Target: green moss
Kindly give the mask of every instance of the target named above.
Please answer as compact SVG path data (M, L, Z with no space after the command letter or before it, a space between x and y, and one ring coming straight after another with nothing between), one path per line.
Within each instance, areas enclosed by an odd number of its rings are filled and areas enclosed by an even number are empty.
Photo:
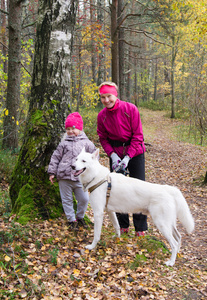
M31 115L31 119L30 121L32 122L30 122L32 125L31 129L34 130L34 126L36 127L47 126L47 123L45 122L43 122L43 117L45 113L44 111L40 110L34 110L36 111L32 114Z
M10 195L12 202L12 213L16 213L16 220L24 224L31 220L43 218L44 219L60 217L63 212L58 183L51 186L46 169L55 146L56 146L57 142L54 138L54 129L48 131L48 123L47 118L51 117L51 111L34 110L30 115L25 132L24 140L11 180L10 191Z

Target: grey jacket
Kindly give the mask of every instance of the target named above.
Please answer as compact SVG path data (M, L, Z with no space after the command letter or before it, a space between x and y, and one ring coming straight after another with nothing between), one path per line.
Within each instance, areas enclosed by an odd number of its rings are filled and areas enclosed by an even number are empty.
M83 148L84 146L87 153L88 152L93 153L96 149L95 145L90 141L84 132L83 132L77 136L68 136L67 134L65 140L61 141L57 148L54 152L52 156L48 167L48 171L49 175L55 175L57 179L58 180L63 179L67 179L75 181L79 181L78 177L74 177L74 170L72 170L72 166L75 161L76 158Z

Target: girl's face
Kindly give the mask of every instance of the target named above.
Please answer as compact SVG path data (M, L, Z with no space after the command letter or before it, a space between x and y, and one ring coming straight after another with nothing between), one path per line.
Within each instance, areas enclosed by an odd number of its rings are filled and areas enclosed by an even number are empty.
M66 130L67 135L71 136L75 136L79 135L81 131L79 129L72 127L67 127Z
M114 95L110 94L102 94L101 96L100 94L102 104L107 108L113 108L113 106L114 106L117 99L118 98Z

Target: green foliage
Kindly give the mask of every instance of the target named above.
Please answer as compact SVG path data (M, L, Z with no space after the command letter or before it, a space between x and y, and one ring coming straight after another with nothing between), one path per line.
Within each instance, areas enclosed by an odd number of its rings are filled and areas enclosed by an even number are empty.
M155 111L157 111L168 110L169 108L170 107L166 104L164 104L161 102L152 100L150 101L144 101L139 103L139 106L142 107Z
M12 154L12 152L8 150L0 150L0 181L5 180L3 181L9 182L11 176L14 168L14 166L17 160L17 156L16 154Z
M19 126L19 133L21 137L24 128L24 124L28 112L29 104L28 99L30 94L31 82L32 66L32 62L34 50L33 40L29 38L29 40L22 42L22 46L21 61L22 65L21 72L20 95L19 119L20 120L15 120ZM0 136L3 135L3 123L4 113L6 109L5 105L6 101L6 94L7 82L8 78L7 73L4 72L4 64L8 58L3 56L0 49L0 76L1 80L0 85L1 83L0 96L1 100L0 107Z
M4 109L6 98L7 79L7 73L4 72L4 64L6 60L7 62L7 57L4 57L0 49L0 87L1 85L0 92L0 100L1 98L0 107L0 139L3 135L3 125Z
M8 77L6 72L4 72L4 63L9 59L3 55L0 49L0 75L1 85L0 94L0 98L4 100L6 99L6 95L7 79ZM5 101L1 101L0 106L0 110L2 107L2 103Z
M91 109L96 107L98 103L99 99L99 96L98 89L95 83L91 82L89 82L83 86L82 95L83 105Z
M207 134L206 134L201 137L199 129L194 125L187 122L183 121L183 124L181 125L176 126L176 127L174 130L177 137L177 140L193 144L201 145L206 146L207 144Z
M80 113L83 119L84 125L84 131L88 137L89 139L93 140L94 143L98 142L97 127L97 117L99 110L97 107L93 109L90 109L90 107L86 107L82 106L80 109Z
M9 194L6 188L5 190L0 189L0 215L4 217L9 217L9 216L11 212L11 201L9 197Z
M56 246L54 249L50 250L49 249L49 253L51 257L50 259L52 264L53 263L55 265L57 265L57 258L59 250Z
M5 243L11 243L15 240L22 239L25 241L27 240L30 235L29 232L31 229L31 228L26 226L22 226L22 225L13 221L12 221L9 226L8 226L6 231L4 230L0 231L0 246ZM22 248L19 248L18 251L22 250Z

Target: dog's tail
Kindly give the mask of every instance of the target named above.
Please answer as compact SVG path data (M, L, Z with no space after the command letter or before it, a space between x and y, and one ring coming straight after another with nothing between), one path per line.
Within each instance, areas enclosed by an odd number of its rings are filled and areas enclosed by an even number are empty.
M178 188L175 188L176 193L175 198L177 209L177 216L179 220L182 224L186 230L189 235L194 229L194 220L190 211L190 209L186 201L186 200L181 192Z
M178 220L180 221L186 230L189 235L194 229L194 220L190 211L190 209L183 195L179 189L175 187L169 187L171 190L171 195L173 195L174 199L175 199L177 215Z

